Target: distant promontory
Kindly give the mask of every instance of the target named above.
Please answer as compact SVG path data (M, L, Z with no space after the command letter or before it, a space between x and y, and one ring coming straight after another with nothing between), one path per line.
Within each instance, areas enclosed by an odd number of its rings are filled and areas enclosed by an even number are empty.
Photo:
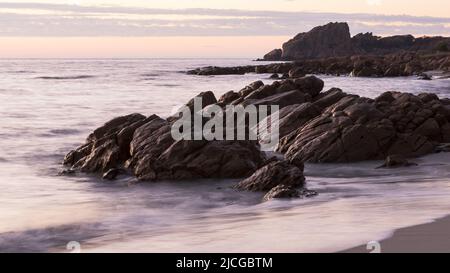
M288 61L296 60L315 59L334 57L346 57L356 55L381 55L397 53L403 51L428 53L449 51L450 45L450 38L446 37L422 37L416 38L411 35L400 35L385 37L376 36L371 33L361 33L351 37L349 25L344 22L337 22L316 27L308 32L300 33L293 38L282 45L282 49L275 49L266 54L262 60L269 61L279 61L283 60Z

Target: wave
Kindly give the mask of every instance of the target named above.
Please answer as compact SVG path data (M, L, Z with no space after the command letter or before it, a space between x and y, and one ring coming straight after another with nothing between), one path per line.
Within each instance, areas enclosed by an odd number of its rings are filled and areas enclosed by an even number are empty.
M36 79L51 80L71 80L84 79L93 78L96 76L88 75L78 75L74 76L46 76L36 77Z
M161 74L155 73L147 73L143 74L140 74L140 76L145 77L156 77L161 76Z
M27 70L12 70L14 71L9 71L6 73L15 74L31 74L36 73L35 71Z
M177 87L181 85L177 84L155 84L155 86L162 87Z
M70 135L79 134L81 131L77 129L53 129L49 131L50 134L57 135Z
M86 240L100 236L107 230L98 223L85 223L83 224L77 224L53 226L39 229L34 229L16 232L10 232L0 233L0 253L7 253L11 252L15 253L44 252L67 252L66 245L72 241L82 242Z

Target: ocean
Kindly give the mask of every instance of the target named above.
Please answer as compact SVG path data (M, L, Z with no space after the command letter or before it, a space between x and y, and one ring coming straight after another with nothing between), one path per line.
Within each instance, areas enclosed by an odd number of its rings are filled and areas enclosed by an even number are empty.
M376 169L382 162L372 161L350 164L307 164L305 171L308 188L319 192L319 197L307 199L261 202L262 193L237 192L229 187L239 180L205 180L174 182L138 183L131 177L112 182L106 182L93 175L60 176L62 158L66 153L83 143L90 132L114 117L138 112L146 115L157 114L165 118L175 109L202 91L213 91L217 97L230 90L239 90L254 81L272 82L267 74L257 74L222 76L195 76L181 73L186 70L208 65L229 66L255 64L250 59L5 59L0 61L0 252L67 252L67 243L79 242L83 252L334 252L388 237L395 229L428 222L450 214L450 154L435 154L416 159L417 167L394 169ZM413 77L372 79L363 78L320 76L325 82L325 88L338 87L346 92L374 98L385 91L400 91L413 93L432 92L442 97L450 97L450 79L438 79L427 81L418 80Z

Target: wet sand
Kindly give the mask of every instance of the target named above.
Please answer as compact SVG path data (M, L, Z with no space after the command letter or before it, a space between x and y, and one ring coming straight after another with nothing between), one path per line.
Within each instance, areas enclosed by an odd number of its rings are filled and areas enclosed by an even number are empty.
M400 229L395 232L392 237L389 238L380 242L381 249L381 253L450 253L450 216L437 220L431 223ZM367 249L365 245L343 251L343 253L368 253L371 251Z

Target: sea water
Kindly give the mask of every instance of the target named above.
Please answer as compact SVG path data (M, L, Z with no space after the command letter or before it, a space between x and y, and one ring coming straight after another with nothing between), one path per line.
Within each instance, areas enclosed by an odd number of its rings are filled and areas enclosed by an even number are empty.
M146 115L157 114L164 117L198 93L210 90L219 96L230 90L239 90L254 81L272 82L267 74L255 74L220 76L199 76L187 75L182 71L208 65L230 66L254 64L250 59L111 59L61 60L41 59L23 60L0 60L0 252L66 252L67 243L75 241L80 244L82 251L91 252L306 252L316 251L334 252L389 236L395 229L422 223L450 214L450 154L435 154L414 160L420 166L389 170L376 168L382 162L373 161L350 164L305 165L308 187L319 192L319 196L311 199L261 202L263 193L236 192L229 187L239 180L202 180L178 182L138 183L132 178L126 177L114 182L106 182L93 175L60 176L61 162L66 153L84 142L90 132L112 118L136 112ZM450 79L438 79L427 81L418 80L413 77L377 79L321 76L325 81L325 90L334 87L342 88L345 92L373 98L385 91L398 91L414 93L433 92L442 97L450 97Z

